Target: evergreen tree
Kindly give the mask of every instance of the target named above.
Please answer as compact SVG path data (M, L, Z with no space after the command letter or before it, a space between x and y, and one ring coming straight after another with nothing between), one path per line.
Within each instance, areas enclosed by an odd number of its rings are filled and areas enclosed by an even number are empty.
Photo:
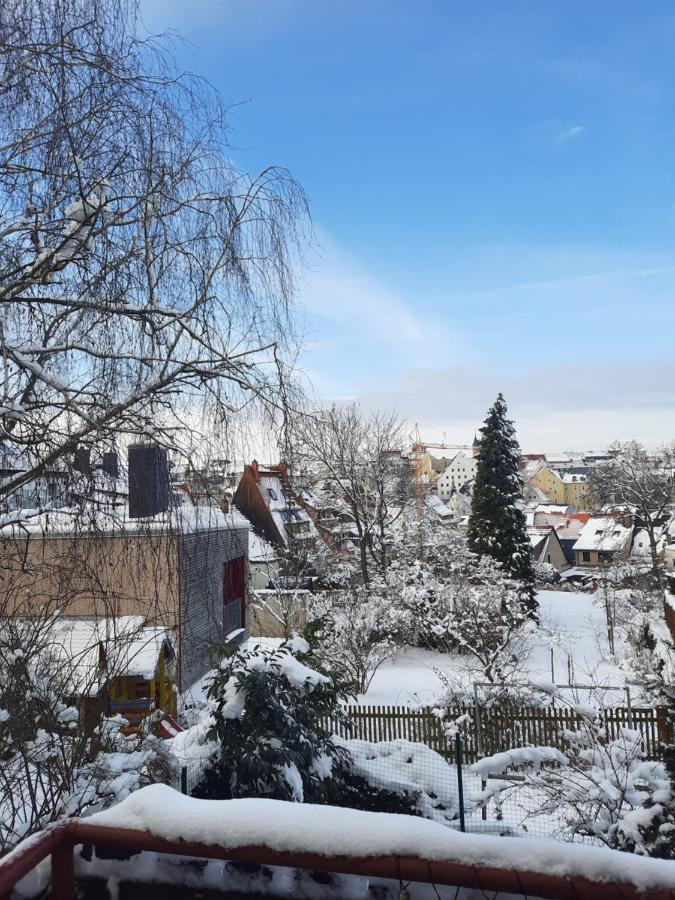
M307 641L297 637L272 649L256 644L250 649L240 648L213 671L207 693L211 711L211 727L206 737L215 743L215 752L194 792L195 796L211 799L258 797L343 806L374 811L419 814L420 789L403 787L394 778L390 787L358 774L346 742L335 742L329 722L339 722L347 730L351 727L343 706L349 696L338 675L324 668Z
M530 542L526 530L524 513L521 507L523 485L518 466L520 451L512 421L508 419L506 404L501 392L488 413L482 428L477 457L477 467L468 532L469 548L480 556L489 556L501 563L505 572L523 585L523 602L532 615L536 614L534 579Z

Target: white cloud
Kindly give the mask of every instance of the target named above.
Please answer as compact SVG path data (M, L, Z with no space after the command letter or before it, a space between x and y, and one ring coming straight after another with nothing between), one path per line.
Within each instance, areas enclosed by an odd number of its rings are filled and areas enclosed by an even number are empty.
M551 365L531 369L523 375L499 375L483 368L416 369L405 372L386 387L364 391L361 399L368 407L394 407L410 422L416 421L437 433L446 431L451 441L466 442L480 425L488 408L500 390L504 393L512 416L515 420L521 444L527 451L606 446L614 440L636 438L653 447L675 438L675 398L670 387L675 381L675 362L659 363L646 360Z
M565 144L577 139L586 133L586 127L581 125L574 125L563 129L557 134L556 139L558 144Z
M322 235L323 253L317 265L305 273L300 293L300 302L307 314L308 347L303 359L305 366L317 368L317 363L324 373L332 368L334 375L342 377L343 391L349 391L350 375L367 370L370 378L374 372L424 365L443 365L450 359L467 363L475 356L462 335L445 320L431 313L425 306L424 297L408 298L367 272L343 250Z

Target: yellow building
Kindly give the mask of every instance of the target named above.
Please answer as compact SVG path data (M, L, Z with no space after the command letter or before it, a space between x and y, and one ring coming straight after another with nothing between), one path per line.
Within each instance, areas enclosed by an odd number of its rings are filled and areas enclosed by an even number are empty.
M582 509L586 507L589 497L586 476L583 472L563 471L552 469L543 465L529 481L529 485L542 491L551 502L555 503L575 506Z

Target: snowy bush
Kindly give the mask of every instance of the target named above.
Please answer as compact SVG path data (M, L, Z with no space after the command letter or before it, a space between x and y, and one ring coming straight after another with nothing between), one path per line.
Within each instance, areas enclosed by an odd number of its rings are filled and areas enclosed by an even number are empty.
M336 743L348 752L352 761L353 771L368 782L374 788L413 798L417 814L445 825L454 820L459 816L457 777L453 768L437 753L424 744L412 742L404 739L389 741L372 742L361 740L336 739Z
M577 707L578 723L574 729L561 729L561 749L553 747L524 747L499 753L475 763L471 770L485 779L488 775L500 776L475 799L480 805L493 801L501 807L507 800L517 805L536 797L533 815L551 815L558 821L558 836L570 840L580 837L593 838L611 847L650 856L663 837L659 830L672 831L673 825L664 824L664 814L673 797L666 770L662 763L644 759L640 732L621 727L616 736L611 737L604 726L602 714L588 707ZM522 781L510 781L509 776L514 773L524 777Z
M175 758L169 751L164 741L149 732L148 728L137 734L125 734L123 730L128 723L122 716L103 717L95 733L98 744L96 755L75 772L74 786L64 808L65 815L77 815L90 814L125 799L129 794L147 784L159 781L175 782L177 775L177 766Z
M356 695L365 693L379 667L395 653L395 629L392 606L393 592L389 592L387 579L375 576L367 587L356 587L330 595L328 600L318 594L311 598L310 619L306 633L322 659L334 670L339 672L350 693Z
M299 638L273 649L256 645L251 649L241 649L212 672L207 691L212 717L212 724L208 737L217 743L216 765L209 775L204 792L228 797L265 796L302 802L306 796L321 796L323 781L332 776L333 766L339 755L322 720L336 711L339 697L330 677L307 666L296 655L308 650L308 645Z
M210 713L209 728L199 736L202 758L208 760L207 772L194 793L201 797L226 798L254 796L395 812L415 812L414 799L397 785L392 791L371 783L357 771L349 753L331 734L331 721L341 720L348 725L339 703L347 698L344 689L327 671L319 671L306 641L296 638L272 649L257 645L239 650L212 672L207 692ZM181 746L185 746L186 738L181 734Z
M536 584L541 585L545 585L558 584L561 580L561 574L553 564L545 562L533 562L533 568L534 576Z
M118 717L89 720L70 700L77 685L84 696L95 694L93 682L84 683L76 662L58 653L51 635L52 621L48 619L6 620L0 632L0 815L0 852L7 851L24 837L65 815L77 815L96 810L124 798L133 790L156 779L168 777L167 767L170 763L161 741L148 734L126 736L121 729L127 723Z
M452 677L439 668L438 673L452 699L464 696L471 681L475 680L495 685L495 690L502 691L507 684L514 688L522 679L528 656L528 633L534 627L526 614L519 583L507 574L499 563L488 556L480 557L469 550L463 537L437 535L428 533L424 559L408 566L400 593L401 622L406 622L409 639L416 644L453 655L455 673Z

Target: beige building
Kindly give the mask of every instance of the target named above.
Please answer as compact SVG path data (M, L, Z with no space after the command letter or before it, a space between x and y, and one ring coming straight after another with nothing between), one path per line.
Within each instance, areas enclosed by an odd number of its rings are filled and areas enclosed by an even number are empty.
M532 547L532 558L534 562L545 563L552 565L560 572L570 567L554 526L534 526L527 527L528 534Z
M589 495L586 474L572 470L568 471L553 469L548 466L541 466L528 482L529 486L542 492L552 503L570 505L582 509L587 506Z
M624 560L628 558L632 546L633 530L632 526L627 526L611 517L594 517L589 519L582 529L578 539L574 545L575 562L578 567L598 567L619 560Z
M0 530L0 617L46 617L58 612L62 616L100 620L139 615L147 626L163 626L170 630L178 653L177 685L181 691L188 688L211 667L213 648L244 628L248 574L248 525L240 515L224 515L220 509L199 506L152 520L131 520L122 514L113 521L111 515L97 511L91 520L75 522L71 513L60 511L39 514L27 523L6 526Z

